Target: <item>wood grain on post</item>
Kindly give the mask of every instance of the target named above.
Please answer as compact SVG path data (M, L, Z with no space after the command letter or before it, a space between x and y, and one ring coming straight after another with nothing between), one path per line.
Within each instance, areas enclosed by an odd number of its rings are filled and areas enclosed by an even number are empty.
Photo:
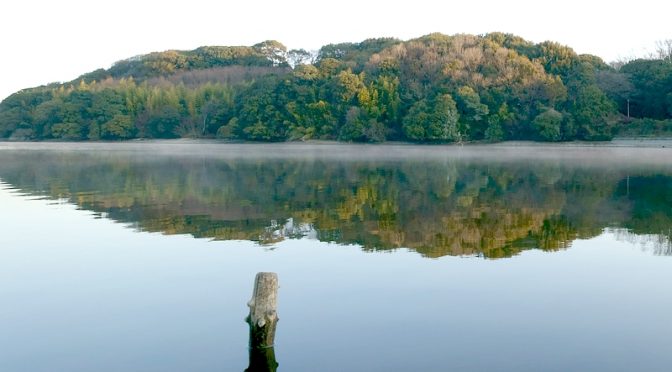
M273 347L275 334L276 325L278 320L277 311L277 303L278 277L276 273L266 272L261 272L256 275L252 299L248 303L250 311L247 321L250 326L250 348L254 349L267 348Z
M276 325L278 320L277 311L277 303L278 277L276 273L262 272L256 274L252 298L248 303L250 312L246 320L250 327L250 332L249 343L250 347L249 354L249 366L245 372L277 372L278 363L275 358L274 347L274 341Z

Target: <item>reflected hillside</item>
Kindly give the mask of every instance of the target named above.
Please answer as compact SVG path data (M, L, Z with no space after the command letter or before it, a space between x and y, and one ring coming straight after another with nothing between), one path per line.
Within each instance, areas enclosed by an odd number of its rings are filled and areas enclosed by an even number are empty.
M449 150L443 152L431 147L423 153L415 147L395 151L389 156L312 156L308 159L291 153L272 158L263 155L263 150L274 147L237 146L240 151L223 155L192 153L180 155L153 151L97 151L83 148L78 151L16 150L0 152L0 179L25 192L55 198L64 198L84 209L98 212L113 220L131 224L140 230L173 234L190 234L197 238L251 240L269 244L285 239L305 237L345 244L357 244L368 250L387 250L402 247L411 248L428 257L451 255L478 255L490 258L508 257L526 249L558 250L569 247L574 239L597 236L606 228L619 228L623 237L652 236L661 241L656 253L669 255L672 217L672 171L668 165L602 160L597 152L583 161L573 155L566 157L540 156L522 156L507 160L498 155L477 156L474 150ZM351 147L343 146L328 149L351 151ZM582 149L566 150L574 154Z

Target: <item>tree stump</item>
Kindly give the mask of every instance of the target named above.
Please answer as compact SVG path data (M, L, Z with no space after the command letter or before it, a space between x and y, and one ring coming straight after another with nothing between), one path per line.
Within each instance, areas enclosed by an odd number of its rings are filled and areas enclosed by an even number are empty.
M267 371L272 372L276 371L278 364L275 359L275 355L273 347L276 327L278 319L277 312L277 303L278 277L276 273L265 272L261 272L256 274L252 298L248 303L250 312L246 320L250 327L249 345L250 349L250 365L246 371Z
M249 365L245 372L277 372L278 364L275 358L274 347L262 349L250 349L249 354Z

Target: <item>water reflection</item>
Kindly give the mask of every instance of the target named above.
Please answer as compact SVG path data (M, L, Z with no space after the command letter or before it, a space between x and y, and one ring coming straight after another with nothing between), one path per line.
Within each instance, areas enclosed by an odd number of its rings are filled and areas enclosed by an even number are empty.
M176 234L190 234L197 238L251 240L267 245L289 238L307 238L361 245L365 250L387 250L402 247L411 248L430 258L451 255L477 255L489 258L509 257L527 249L557 250L569 247L575 239L597 236L606 228L616 228L623 240L650 240L655 254L672 254L672 167L664 162L648 162L640 158L651 154L639 154L639 161L623 161L593 149L561 149L558 156L549 157L526 155L506 160L478 149L447 151L430 147L423 152L416 147L395 149L392 156L331 157L319 156L264 156L269 146L239 146L245 152L220 154L160 154L150 151L100 151L84 148L77 151L17 150L0 152L0 179L23 192L68 200L81 208L93 211L104 217L130 224L140 230ZM350 150L346 147L334 147L329 151ZM587 159L575 154L589 151Z

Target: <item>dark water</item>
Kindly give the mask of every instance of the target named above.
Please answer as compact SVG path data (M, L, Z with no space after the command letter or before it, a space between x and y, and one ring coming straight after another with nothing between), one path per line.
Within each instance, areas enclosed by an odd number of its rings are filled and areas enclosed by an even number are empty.
M672 151L667 147L631 148L627 146L492 146L446 147L440 146L254 145L173 142L110 144L0 144L0 359L1 371L243 371L247 366L247 325L243 322L256 271L277 271L281 281L276 355L280 371L641 371L668 371L672 361L668 346L672 331L672 256Z

